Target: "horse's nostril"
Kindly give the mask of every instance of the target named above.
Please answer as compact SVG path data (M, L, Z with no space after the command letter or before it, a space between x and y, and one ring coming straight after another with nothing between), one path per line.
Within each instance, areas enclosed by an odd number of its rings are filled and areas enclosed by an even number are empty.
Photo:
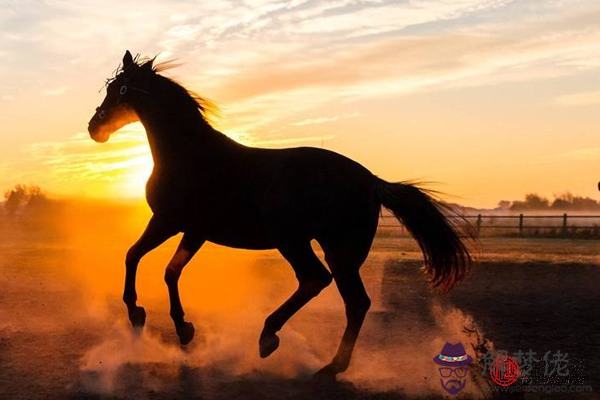
M88 131L89 133L93 133L95 131L98 124L96 122L94 118L91 118L93 119L89 121L88 126Z

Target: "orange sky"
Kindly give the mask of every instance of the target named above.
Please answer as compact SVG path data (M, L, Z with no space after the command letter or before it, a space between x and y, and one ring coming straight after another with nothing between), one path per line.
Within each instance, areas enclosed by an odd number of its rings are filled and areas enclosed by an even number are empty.
M6 3L0 16L0 190L18 183L37 184L54 196L80 196L100 198L139 198L152 165L142 127L138 124L127 126L104 145L93 142L86 132L87 121L105 94L98 91L120 61L126 49L146 55L160 54L159 61L176 57L183 65L166 73L222 106L222 116L216 126L243 143L269 147L322 146L354 158L382 177L392 180L421 178L442 183L438 188L457 196L454 200L468 205L494 207L500 199L516 199L531 191L548 196L567 191L599 199L596 184L600 177L600 24L600 4L593 0L514 1L510 0L321 1L299 0L283 2L265 0L194 2L134 1L51 1Z

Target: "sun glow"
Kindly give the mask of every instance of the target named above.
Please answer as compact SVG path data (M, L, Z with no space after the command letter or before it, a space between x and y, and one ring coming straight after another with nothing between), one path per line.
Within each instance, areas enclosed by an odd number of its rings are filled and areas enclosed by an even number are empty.
M110 171L114 171L115 187L123 197L131 197L135 198L144 196L145 192L145 184L153 169L153 162L147 141L144 128L140 123L134 123L125 126L112 135L111 140L124 145L121 151L120 157L117 155L115 160L107 163L106 166L110 176Z
M125 126L112 134L108 142L100 144L93 141L87 132L80 132L60 142L42 142L31 145L26 151L30 160L43 166L44 176L54 182L53 190L61 194L82 196L93 198L142 198L145 194L145 184L153 168L153 163L144 128L140 123L133 123ZM20 165L16 164L10 168L18 170ZM19 181L12 182L8 181L9 185L19 183Z

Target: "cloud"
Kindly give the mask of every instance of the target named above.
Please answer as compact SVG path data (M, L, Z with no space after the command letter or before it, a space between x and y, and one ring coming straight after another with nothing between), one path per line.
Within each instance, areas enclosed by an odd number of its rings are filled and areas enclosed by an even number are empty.
M334 139L336 135L324 135L322 136L316 136L294 137L280 138L261 140L257 141L256 144L262 146L277 146L294 144L307 142L311 142L316 143Z
M322 117L305 119L300 121L295 122L290 124L292 126L303 126L319 124L338 121L339 120L357 117L361 115L360 113L350 113L352 114L341 115L329 117Z
M600 105L600 90L597 91L585 92L566 95L560 96L553 99L553 103L557 105L564 106L577 106Z
M514 0L459 0L450 2L437 0L425 0L427 1L395 2L389 2L349 12L341 12L334 14L320 15L315 18L306 18L289 28L292 32L345 35L344 38L378 34L395 31L422 24L445 20L457 19L482 10L499 7L510 3Z
M585 148L575 149L552 155L540 156L530 161L530 164L545 164L552 163L579 162L595 162L600 161L600 147L587 147Z
M288 2L266 0L207 2L182 1L169 5L168 12L162 1L149 0L140 11L137 2L108 0L101 5L85 0L76 4L59 1L44 1L35 7L26 4L0 18L0 23L13 29L0 35L0 45L14 71L22 69L14 62L32 57L21 53L25 48L42 50L45 58L38 66L52 73L103 67L104 75L97 73L100 81L120 60L114 57L116 48L119 54L126 48L151 55L162 51L164 57L179 57L186 65L176 73L186 75L185 81L217 98L231 103L262 96L308 88L328 90L327 97L351 96L355 98L408 93L440 86L473 86L508 80L549 78L600 66L597 19L599 8L594 2L583 0L575 6L560 2L539 3L528 7L512 0L428 0L401 2L386 0L361 1L341 0L319 2L304 0ZM109 20L97 21L98 13L116 16ZM59 88L44 91L48 94L60 93Z
M492 35L482 32L392 38L371 43L355 45L352 52L343 51L331 52L310 62L293 62L292 56L288 57L289 62L284 62L284 57L268 62L260 62L242 74L232 74L225 80L219 80L217 95L237 101L269 94L319 88L339 97L369 98L374 96L400 94L435 88L488 85L506 81L535 80L575 74L589 68L585 64L595 59L600 51L600 29L556 32L534 32L523 28L516 37L513 25L507 32L497 32Z
M524 25L515 21L477 26L470 30L433 34L392 37L352 44L351 51L346 47L301 50L293 47L288 50L278 49L263 56L256 56L243 63L239 60L222 75L210 72L211 78L197 80L194 87L203 87L217 99L226 99L228 115L235 120L236 128L252 134L263 135L285 120L307 110L325 109L333 104L358 102L394 97L421 92L494 85L509 82L532 82L573 75L592 70L595 60L600 61L600 29L594 21L600 14L600 9L582 14L578 9L557 18L553 12ZM235 69L243 64L244 70Z
M558 156L558 158L567 160L584 161L600 161L600 147L592 147L590 148L578 149L567 152L562 154Z
M45 95L54 96L61 95L65 93L66 93L69 88L68 86L62 86L57 88L51 89L47 89L42 92Z

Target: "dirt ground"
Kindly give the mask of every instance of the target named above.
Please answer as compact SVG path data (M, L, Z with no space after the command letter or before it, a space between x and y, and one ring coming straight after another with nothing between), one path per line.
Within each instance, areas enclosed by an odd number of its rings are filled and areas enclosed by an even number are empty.
M441 388L436 366L432 361L446 341L463 343L470 355L479 358L485 349L505 350L510 354L531 349L539 355L548 351L568 353L568 357L585 359L585 385L592 387L593 393L571 394L569 398L588 399L600 395L600 340L599 329L600 245L599 241L532 239L482 239L480 262L468 278L445 299L435 295L428 288L420 267L418 247L408 238L377 238L362 274L373 304L358 342L352 364L336 383L325 384L312 381L312 373L329 361L337 348L345 324L343 305L333 284L302 310L281 330L281 347L265 361L258 357L257 339L265 317L288 297L296 287L293 273L277 253L236 251L209 245L200 252L182 276L181 291L187 317L196 325L197 335L191 345L181 349L168 316L168 300L161 273L177 241L172 241L143 260L138 281L139 302L148 312L147 326L140 335L130 330L124 308L120 300L123 276L123 258L129 242L115 234L114 240L101 243L48 240L25 235L3 236L0 246L0 399L283 399L373 399L450 398ZM491 398L482 388L491 383L474 362L466 388L454 398ZM549 393L527 395L527 398L547 398Z

